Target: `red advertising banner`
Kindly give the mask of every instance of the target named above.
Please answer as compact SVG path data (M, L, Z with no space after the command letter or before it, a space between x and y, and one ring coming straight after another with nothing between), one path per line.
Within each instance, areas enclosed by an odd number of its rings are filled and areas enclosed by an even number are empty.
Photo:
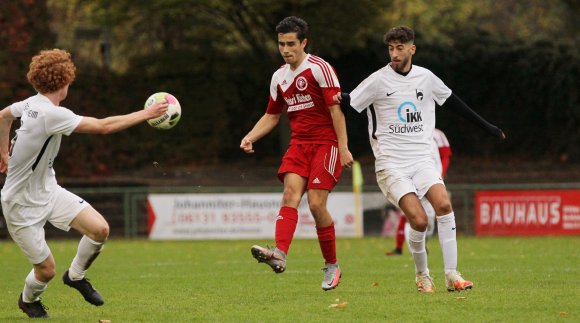
M509 191L478 191L475 195L476 221L476 235L483 235L506 236L513 235L525 236L540 235L573 235L580 234L580 190L511 190Z

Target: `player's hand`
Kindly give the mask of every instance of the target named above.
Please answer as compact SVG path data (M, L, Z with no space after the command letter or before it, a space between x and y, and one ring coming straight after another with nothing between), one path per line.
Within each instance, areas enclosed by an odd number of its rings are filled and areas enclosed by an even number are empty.
M164 101L156 103L150 107L144 110L149 113L148 119L156 118L165 114L168 110L169 103L165 100Z
M500 138L502 141L506 139L507 137L505 133L500 129L499 128L501 135L500 133Z
M340 92L342 93L337 93L333 98L337 104L339 104L343 112L350 108L351 106L351 99L349 93L345 92Z
M346 92L341 92L340 95L341 99L340 102L347 103L349 106L350 104L350 99L351 101L350 94Z
M354 161L353 157L351 153L348 149L340 149L340 156L341 166L346 168L350 168L353 165Z
M245 137L244 137L241 142L240 147L246 153L254 153L253 147L253 143L252 142L249 138Z
M504 141L507 137L503 131L500 129L501 128L495 127L494 132L497 137L502 141Z
M0 173L4 173L4 175L7 171L8 165L8 161L9 157L7 152L5 153L0 154Z

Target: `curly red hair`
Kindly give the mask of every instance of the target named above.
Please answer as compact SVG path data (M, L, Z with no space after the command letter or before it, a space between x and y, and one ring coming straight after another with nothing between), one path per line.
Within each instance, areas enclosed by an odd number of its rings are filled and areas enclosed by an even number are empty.
M76 67L72 61L70 53L64 50L58 49L54 49L50 50L43 50L32 58L27 75L28 80L35 90L42 94L55 92L63 87L72 83L75 78Z

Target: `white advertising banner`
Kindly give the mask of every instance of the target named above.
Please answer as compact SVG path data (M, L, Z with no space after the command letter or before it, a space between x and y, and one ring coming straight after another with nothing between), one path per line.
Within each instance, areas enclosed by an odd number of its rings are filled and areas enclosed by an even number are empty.
M149 238L155 240L240 239L252 239L261 238L274 239L275 221L280 207L281 199L281 193L222 193L220 194L150 194L147 201ZM362 208L361 203L355 203L355 195L351 192L336 192L329 195L327 207L333 217L337 237L362 237ZM305 196L298 209L299 219L294 238L317 238L314 220L311 214Z

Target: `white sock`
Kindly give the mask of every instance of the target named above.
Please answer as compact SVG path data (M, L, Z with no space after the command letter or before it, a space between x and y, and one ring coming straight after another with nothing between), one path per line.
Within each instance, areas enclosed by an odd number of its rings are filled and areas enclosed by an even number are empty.
M416 274L429 274L428 266L427 261L427 256L425 246L425 240L426 232L419 232L410 227L408 238L408 242L409 250L412 255L414 259L416 270Z
M25 283L23 291L22 296L23 301L27 303L32 303L38 300L40 295L47 289L48 283L42 282L36 279L34 272L34 269L32 269L25 279Z
M453 212L443 216L437 216L438 230L438 234L442 251L443 256L445 273L455 272L457 268L457 251L456 228L455 218Z
M69 271L69 278L72 280L79 280L84 278L86 271L97 257L100 253L104 246L104 243L98 242L92 240L86 236L83 236L78 246L77 253L70 266Z

